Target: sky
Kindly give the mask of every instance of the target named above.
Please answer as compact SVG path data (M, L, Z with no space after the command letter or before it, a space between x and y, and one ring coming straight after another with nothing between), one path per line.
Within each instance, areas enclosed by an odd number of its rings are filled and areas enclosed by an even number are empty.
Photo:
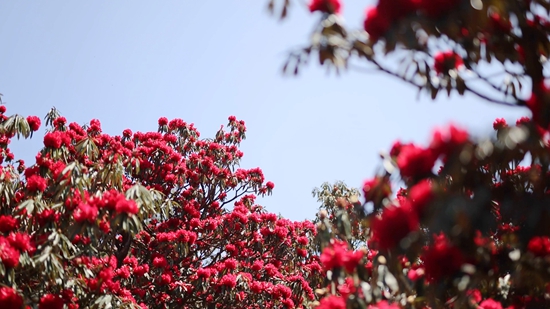
M319 205L310 192L324 182L344 181L350 186L359 188L364 180L373 176L380 166L379 152L388 150L395 139L427 144L433 128L453 123L468 129L475 136L486 136L492 133L492 123L495 118L504 118L511 122L529 113L525 109L497 106L470 96L442 96L433 102L426 93L417 98L417 89L384 74L349 71L337 76L313 61L296 77L281 75L281 68L290 50L305 45L321 15L307 13L302 1L295 1L288 19L280 21L266 13L267 0L191 1L187 0L41 1L0 1L0 92L8 110L7 114L36 115L42 117L54 106L71 122L86 123L95 118L101 121L104 132L118 136L126 127L134 131L156 131L158 117L179 118L195 124L203 137L212 137L231 114L245 121L248 131L241 148L245 155L241 164L242 168L261 167L267 180L275 182L273 195L258 201L269 210L294 220L313 219ZM17 158L24 158L29 166L42 145L43 130L29 140L13 141L11 147ZM361 28L365 8L372 2L347 0L342 15L351 28Z

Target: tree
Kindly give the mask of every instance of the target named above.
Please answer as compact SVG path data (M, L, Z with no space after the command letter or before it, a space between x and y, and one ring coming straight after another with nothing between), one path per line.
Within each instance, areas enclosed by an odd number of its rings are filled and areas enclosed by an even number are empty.
M498 118L493 124L495 135L484 139L476 139L463 129L453 126L437 129L427 145L396 142L382 162L382 173L366 181L363 188L363 207L339 207L357 211L348 218L360 218L365 233L342 237L340 226L355 225L352 219L347 223L325 221L319 225L322 250L321 259L327 278L325 288L318 290L321 308L550 308L550 230L547 223L550 215L550 127L550 89L545 82L548 76L550 2L542 0L473 1L453 0L379 0L376 6L367 9L362 30L349 30L339 16L343 7L340 0L311 0L307 8L321 18L307 47L291 53L283 70L297 74L301 66L312 54L318 56L320 64L341 70L360 67L364 63L426 91L434 98L442 91L473 94L492 103L530 109L533 118L524 118L511 125ZM285 18L291 1L269 1L270 10ZM363 248L355 248L352 237L365 239Z
M203 139L194 126L179 119L160 118L158 132L134 133L127 128L119 137L103 133L98 119L91 120L89 125L70 124L53 109L47 114L43 149L36 155L36 163L28 167L22 160L16 160L7 145L13 137L29 137L42 125L39 117L5 116L6 108L0 104L0 142L2 166L0 180L0 308L11 308L302 308L315 297L309 283L321 278L318 257L311 254L306 249L315 233L314 225L308 221L292 222L268 212L255 202L256 195L270 195L275 185L266 181L260 168L245 169L237 167L243 155L238 146L245 137L245 123L231 116L226 128L222 127L214 138Z

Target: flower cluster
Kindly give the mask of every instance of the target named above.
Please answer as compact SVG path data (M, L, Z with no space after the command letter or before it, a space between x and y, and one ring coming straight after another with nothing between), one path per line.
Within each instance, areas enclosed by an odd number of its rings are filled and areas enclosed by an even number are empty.
M543 206L550 201L548 162L542 163L548 154L550 142L547 132L528 119L521 118L512 126L502 119L495 120L493 127L497 133L493 139L476 141L464 130L452 125L434 131L431 140L426 147L396 142L385 159L385 174L366 180L363 187L364 204L359 206L350 193L359 191L346 188L342 183L324 187L316 192L323 203L317 222L318 242L322 249L320 259L330 283L318 291L321 297L319 308L339 308L347 304L371 306L375 308L433 308L432 304L447 303L459 308L517 308L546 307L550 304L545 295L549 287L550 230L546 227L547 213ZM405 186L393 195L389 171L396 170ZM526 167L519 164L528 153L533 163ZM363 226L358 230L354 230L354 226Z
M53 109L46 118L47 132L44 137L44 147L36 156L36 163L27 167L21 160L16 168L10 165L0 167L3 192L0 220L0 272L2 276L0 291L0 308L22 308L23 304L40 308L83 308L92 303L115 307L136 306L143 308L173 307L178 308L256 308L259 304L266 308L302 308L315 298L313 290L322 279L319 257L310 252L311 239L316 233L312 222L293 222L269 213L261 206L255 203L256 195L270 195L275 187L258 168L245 169L238 166L243 155L238 146L245 137L245 122L230 116L227 128L222 127L213 139L202 139L194 126L179 119L159 118L157 132L133 132L127 128L120 136L112 136L103 132L100 121L94 119L86 126L68 122ZM25 122L33 132L39 128L40 120L36 117L11 116L1 120ZM6 147L10 138L22 132L3 130ZM25 130L26 126L21 124L12 130Z

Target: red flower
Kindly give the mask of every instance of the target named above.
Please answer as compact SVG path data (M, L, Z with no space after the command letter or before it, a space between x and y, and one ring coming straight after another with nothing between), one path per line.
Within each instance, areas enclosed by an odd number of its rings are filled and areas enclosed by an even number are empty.
M28 191L34 192L38 191L40 192L44 192L47 186L47 184L46 179L43 178L37 175L32 175L26 179L27 181L26 187Z
M39 309L63 309L64 302L62 298L57 295L49 294L47 294L41 297L39 304Z
M161 275L161 285L167 285L171 283L173 279L172 274L170 272L166 272Z
M32 131L36 131L40 128L41 122L40 118L36 116L28 116L27 118L27 122L29 125Z
M255 271L259 271L263 268L264 264L263 261L259 260L257 260L252 264L251 269Z
M481 290L475 289L471 290L469 290L468 289L467 294L470 298L472 300L476 303L479 303L482 299L482 295L480 291Z
M349 251L346 242L336 242L331 246L325 248L322 253L320 259L326 271L344 267L348 272L352 273L359 263L363 256L363 251Z
M0 232L5 233L7 233L18 228L18 223L17 219L11 216L7 215L0 215Z
M209 278L211 276L211 272L210 269L203 268L199 268L197 271L197 276L200 278Z
M49 148L58 149L60 148L62 144L62 140L60 134L58 133L61 133L57 131L55 132L48 132L44 137L44 145Z
M236 280L236 276L232 274L225 274L220 280L220 285L226 286L232 288L234 288L235 287L237 283Z
M377 203L386 198L390 196L391 192L391 184L387 177L377 177L370 179L366 180L363 184L363 194L366 202L373 202Z
M424 253L422 259L424 261L426 275L430 280L438 281L446 278L445 277L454 275L461 267L465 260L460 250L456 247L452 245L445 235L441 234L435 237L434 244L427 249Z
M539 86L538 93L532 93L530 97L526 102L526 106L529 108L532 113L532 117L535 123L544 128L548 128L548 124L550 123L550 89L543 83Z
M494 300L489 298L490 299L487 299L482 302L481 303L478 308L481 309L503 309L503 308L500 302Z
M81 223L85 221L92 223L96 220L98 214L98 210L97 207L89 205L90 204L81 203L81 205L80 203L75 211L74 210L73 216L76 222Z
M506 120L502 118L497 118L499 119L495 119L494 123L493 121L493 126L494 130L498 130L507 127L507 124Z
M504 33L506 34L511 33L510 32L512 28L512 24L508 21L503 19L500 14L494 12L488 17L490 17L491 25L494 30L494 31Z
M397 164L403 177L420 177L424 176L428 174L432 171L434 165L437 157L431 149L424 149L411 144L409 145L403 145L397 158Z
M419 223L416 214L408 207L398 207L393 205L383 210L381 217L375 218L372 224L373 240L377 242L380 249L388 250L396 247L402 239L406 237L410 232L415 231L419 228Z
M226 269L233 270L238 266L238 262L234 259L230 258L231 259L228 259L224 262L225 266Z
M342 267L344 265L344 261L346 254L347 249L347 245L342 242L335 242L332 246L326 247L320 257L320 260L326 270L331 270Z
M426 207L431 201L433 198L432 185L430 181L426 180L422 180L411 188L408 197L410 201L410 204L412 208L419 217L423 214Z
M463 59L457 54L454 51L450 50L449 51L436 53L434 57L434 68L437 74L448 74L449 71L463 66Z
M417 280L422 278L424 274L424 270L421 268L417 268L419 269L410 269L407 274L407 277L412 281L417 281Z
M29 235L25 233L12 233L8 236L8 240L12 247L16 248L22 252L26 252L32 255L35 252L36 248Z
M4 265L8 268L13 268L17 266L19 262L20 254L18 250L16 248L12 247L8 240L4 237L0 237L0 259Z
M153 266L159 268L163 268L167 266L168 264L168 263L165 257L159 256L161 257L157 257L153 258Z
M315 308L318 309L346 309L346 301L340 296L331 295L322 299L321 298L320 304Z
M310 11L312 12L319 11L325 13L331 13L329 14L335 13L337 14L341 12L342 4L340 0L311 0L311 1L308 6Z
M22 296L18 294L16 290L12 288L4 286L3 286L1 287L0 288L0 308L10 308L16 309L21 308L23 304L23 300Z
M370 37L369 39L374 42L384 35L390 27L391 21L388 16L380 13L378 7L371 7L366 10L366 16L364 22L364 30L368 33Z
M363 257L363 252L361 251L348 251L348 253L345 260L344 261L344 268L350 273L352 273L356 268L359 263Z
M430 147L437 155L442 154L447 155L454 151L458 147L464 144L468 141L469 135L466 130L460 129L453 125L451 125L446 129L439 129L434 131L431 142Z
M5 105L0 105L0 113L2 114L6 112L6 108Z
M135 201L122 198L116 203L115 208L115 209L117 213L136 214L138 213L138 207Z
M537 236L532 238L529 242L527 246L527 250L533 253L535 256L542 257L550 254L550 238L545 236Z
M275 186L273 182L269 181L266 183L266 188L270 190L274 189L274 185Z
M61 116L59 117L58 117L53 121L53 125L55 128L59 128L64 127L67 121L65 117Z
M44 225L49 223L58 221L61 215L53 209L45 209L36 216L36 217L38 221L41 225Z
M101 124L99 120L97 119L92 119L90 122L89 132L90 131L101 132Z
M132 133L133 132L129 129L125 129L123 132L123 136L125 137L129 137L127 138L131 137Z
M168 119L166 117L162 117L158 119L158 125L160 126L164 126L168 125Z
M140 265L134 268L133 273L135 276L140 277L142 276L149 271L149 265L147 264L143 264L145 265Z

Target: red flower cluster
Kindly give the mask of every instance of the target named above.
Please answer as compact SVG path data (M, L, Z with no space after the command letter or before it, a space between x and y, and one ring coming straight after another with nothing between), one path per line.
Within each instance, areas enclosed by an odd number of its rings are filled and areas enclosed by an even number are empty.
M550 238L546 236L537 236L532 238L529 242L527 246L527 250L534 254L536 256L543 257L549 255L550 255Z
M59 149L62 145L69 146L70 144L70 137L64 132L59 131L55 131L53 132L48 132L44 137L44 145L49 148L55 149Z
M341 0L311 0L309 4L308 5L309 9L311 12L320 11L320 12L333 14L333 13L338 14L341 12L342 5Z
M369 34L371 41L375 42L384 35L390 29L391 25L399 21L405 17L416 12L422 13L430 17L440 17L448 12L458 5L461 0L379 0L377 6L368 8L365 15L364 26L365 31Z
M437 157L436 153L432 149L428 148L424 149L412 144L408 145L405 145L402 147L398 157L397 158L397 164L403 177L422 177L427 175L431 173Z
M6 268L15 268L19 263L20 253L10 242L7 238L0 236L0 259Z
M3 308L12 308L17 309L22 307L23 305L23 299L21 295L19 295L17 291L12 288L4 286L0 287L0 307Z
M340 296L332 295L327 297L326 297L321 300L319 305L315 308L320 309L346 309L346 300Z
M349 272L353 272L363 257L363 251L352 251L348 249L347 243L339 241L335 241L331 246L325 248L322 253L320 257L321 262L326 270L332 270L342 268L342 267Z
M405 204L399 207L393 205L383 210L381 217L375 218L372 224L372 241L376 242L381 250L389 250L398 246L400 241L412 232L419 230L419 223L417 215L412 210L412 209Z
M63 299L60 296L51 294L46 294L40 298L40 300L38 308L41 309L63 309L64 303Z
M90 204L80 203L74 212L73 216L76 222L81 223L87 221L91 223L92 223L96 220L98 213L98 208L94 206L88 205Z
M450 49L449 51L441 52L436 53L434 57L434 69L437 74L448 74L449 70L457 69L464 65L463 60L460 56Z
M532 113L532 117L534 122L544 130L548 130L550 127L550 89L545 83L541 83L536 91L531 94L530 98L526 101L526 105Z
M465 259L460 249L451 244L448 238L445 235L441 234L434 237L434 243L426 249L422 257L424 263L426 275L427 278L433 281L437 281L446 278L451 277L457 273L465 262Z
M19 227L18 220L12 216L6 215L0 215L0 232L4 233L8 233L18 228Z
M499 302L492 299L487 299L482 302L481 303L478 308L483 309L503 309L502 304Z
M41 122L39 117L35 116L28 116L27 119L26 118L28 124L32 131L36 131L40 128Z
M5 268L16 270L14 283L25 297L25 301L41 309L66 307L73 309L90 305L90 294L95 299L106 294L114 296L112 306L119 306L119 301L153 307L160 303L176 308L195 306L209 307L214 304L224 304L223 308L252 307L261 299L279 299L278 303L267 302L265 308L274 308L282 304L290 308L298 307L307 299L315 298L310 282L322 273L318 256L309 253L310 238L316 233L312 222L291 222L266 211L255 203L255 194L268 195L274 188L273 182L267 182L260 168L245 169L238 167L243 154L238 147L245 136L246 128L244 122L230 116L227 129L222 127L213 139L199 139L200 135L193 126L180 119L159 118L159 132L133 132L127 128L120 137L102 133L99 120L92 120L87 128L56 116L46 122L53 124L44 138L44 148L36 157L36 164L29 167L20 164L19 172L24 174L24 181L14 183L15 194L4 203L0 220L0 259ZM16 290L1 290L0 307L9 308L23 300ZM47 263L51 263L50 255L61 271L51 274L54 278L39 276ZM42 254L35 264L19 263L20 256ZM9 138L0 137L0 144L8 144ZM69 286L63 282L76 282Z
M29 177L28 176L26 186L28 191L34 192L36 191L41 192L45 191L47 187L47 180L44 178L37 175L33 175Z
M467 132L452 125L450 125L446 130L436 130L433 134L432 140L429 147L425 148L419 147L413 144L407 144L395 143L390 152L392 156L396 157L396 161L401 173L404 178L419 179L432 173L432 170L437 159L443 156L443 161L449 155L454 153L468 141L469 136Z
M366 202L372 202L379 203L382 199L390 197L391 192L391 184L388 177L376 177L371 179L366 180L363 184L363 195Z

